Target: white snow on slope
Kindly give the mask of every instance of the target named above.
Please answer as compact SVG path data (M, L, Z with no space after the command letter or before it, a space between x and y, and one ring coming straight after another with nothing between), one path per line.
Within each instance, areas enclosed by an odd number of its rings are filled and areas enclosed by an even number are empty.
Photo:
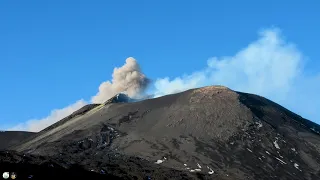
M280 148L278 144L277 141L278 140L274 141L274 145L277 149L281 149Z

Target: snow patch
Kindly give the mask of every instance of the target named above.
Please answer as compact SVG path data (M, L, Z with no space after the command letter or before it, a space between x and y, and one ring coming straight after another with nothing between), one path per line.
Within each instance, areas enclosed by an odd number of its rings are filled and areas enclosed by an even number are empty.
M313 130L312 131L317 133L320 134L320 132L315 129L315 127L309 129Z
M208 165L207 167L210 171L207 173L211 175L215 173L214 172Z
M280 159L276 157L275 158L282 164L287 164L287 163Z
M198 162L197 165L199 168L202 168Z
M300 171L301 171L298 164L296 163L294 163L294 167Z
M254 123L257 124L257 128L259 129L259 128L263 127L262 123L259 121Z
M277 152L279 156L279 157L283 159L283 157L278 150Z
M252 153L252 150L251 150L247 148L246 148L248 151Z
M158 160L154 163L159 164L160 164L164 162L163 160Z
M269 156L270 154L268 151L265 151Z
M165 157L164 156L163 160L158 160L154 163L159 164L160 164L164 162L164 161L168 159Z
M109 130L114 131L114 128L110 127L108 127Z
M281 149L280 148L278 144L277 141L278 140L274 141L274 145L277 149Z
M184 164L184 166L187 166L187 164Z
M190 172L200 172L202 170L200 169L201 167L197 162L197 166L200 168L195 169L191 169ZM187 169L188 169L188 168L187 167Z

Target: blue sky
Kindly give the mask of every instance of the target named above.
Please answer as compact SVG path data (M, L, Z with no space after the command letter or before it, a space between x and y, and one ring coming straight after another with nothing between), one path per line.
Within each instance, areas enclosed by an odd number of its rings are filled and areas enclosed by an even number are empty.
M53 114L57 117L63 116L86 103L96 94L101 83L112 79L113 68L124 66L126 58L133 56L138 62L144 74L152 79L157 93L164 94L193 87L218 83L228 86L236 90L243 90L263 95L316 122L320 122L320 116L315 112L320 108L318 92L320 81L320 61L319 40L320 24L318 20L320 16L320 2L315 0L307 1L277 1L273 0L256 2L252 0L236 1L166 1L94 1L62 1L58 0L49 2L48 1L0 1L0 97L1 101L0 116L0 128L7 129L20 125L22 130L30 130L24 122L37 122ZM259 70L266 73L260 76L263 80L255 79L251 80L258 72L248 73L247 68L261 66L260 59L265 62ZM275 82L269 76L280 77ZM265 69L272 67L278 71ZM278 41L274 45L273 38ZM259 88L253 86L258 83Z

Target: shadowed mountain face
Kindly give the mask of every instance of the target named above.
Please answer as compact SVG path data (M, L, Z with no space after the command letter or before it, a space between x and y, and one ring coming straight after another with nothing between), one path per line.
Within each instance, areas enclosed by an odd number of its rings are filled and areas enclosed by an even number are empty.
M185 91L181 93L166 96L137 102L126 101L123 95L120 99L116 96L102 105L89 105L84 107L85 111L79 111L59 122L49 127L11 149L19 153L6 162L16 162L14 157L26 154L32 158L43 157L34 164L39 164L43 161L53 161L57 166L67 169L77 165L85 170L126 179L142 179L149 175L154 179L297 179L320 179L320 126L307 120L260 96L232 91L226 87L216 86L212 86Z
M0 150L3 150L15 145L19 144L24 140L30 137L36 133L31 132L15 131L2 131L4 132L0 132Z

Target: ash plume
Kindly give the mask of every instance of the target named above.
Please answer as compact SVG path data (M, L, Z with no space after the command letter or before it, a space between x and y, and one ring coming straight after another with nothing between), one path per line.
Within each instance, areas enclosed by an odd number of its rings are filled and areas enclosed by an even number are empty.
M310 99L319 99L320 85L320 73L309 73L304 67L306 60L302 52L292 43L288 41L283 37L280 29L275 28L260 30L258 38L236 52L227 56L221 57L212 57L207 62L207 66L202 69L191 72L186 75L172 78L166 77L156 79L153 84L152 96L145 96L144 92L151 81L143 74L136 60L131 57L126 59L126 63L122 67L114 69L112 80L104 82L99 86L99 91L91 100L92 103L103 103L110 98L119 93L125 93L131 98L141 100L165 95L183 91L188 89L217 84L226 86L234 90L257 94L268 98L316 122L320 122L318 110L320 106L320 101L310 101ZM54 123L67 116L72 112L80 108L79 106L88 103L82 100L81 103L75 103L67 107L56 110L52 112L59 112L59 116L52 113L47 117L41 119L33 120L15 126L12 130L24 130L38 131Z
M134 98L139 98L143 93L147 87L150 82L150 80L143 74L139 65L135 59L131 57L130 57L126 59L126 63L121 67L119 68L115 68L112 75L112 80L110 81L103 82L99 87L99 91L96 95L92 97L91 102L94 103L102 103L104 102L115 95L121 92L127 94L129 97Z
M99 87L99 91L96 95L91 98L91 103L96 103L98 104L103 103L112 97L119 93L123 93L130 97L132 101L135 101L145 99L144 92L148 85L149 85L150 81L142 72L140 67L137 61L133 57L127 58L125 63L122 67L114 68L111 81L106 81L102 83ZM55 123L79 109L85 105L90 103L82 99L66 107L60 109L56 109L51 112L48 116L40 119L32 119L8 129L9 130L29 131L36 132L40 131L45 128Z

